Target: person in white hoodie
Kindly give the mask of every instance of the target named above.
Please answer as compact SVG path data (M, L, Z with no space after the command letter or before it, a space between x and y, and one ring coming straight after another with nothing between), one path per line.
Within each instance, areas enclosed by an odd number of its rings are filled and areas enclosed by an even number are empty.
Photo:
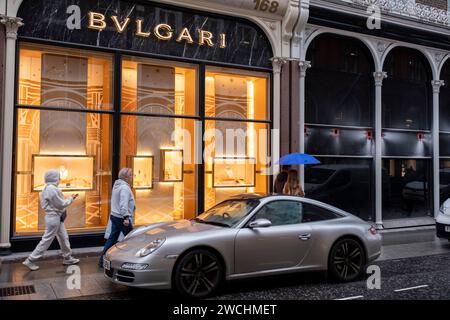
M103 249L99 262L99 267L103 267L103 256L112 246L116 244L121 233L125 236L133 230L132 221L133 215L136 209L134 196L131 187L133 176L132 169L128 168L122 168L119 173L119 179L115 181L112 192L111 199L111 213L110 215L111 231Z
M40 196L40 205L45 211L45 221L46 227L45 232L40 242L35 249L23 263L26 266L33 271L40 269L34 262L42 257L56 237L59 243L62 253L64 265L70 265L77 264L80 260L73 257L67 232L64 224L64 220L66 215L66 208L78 197L77 193L68 198L65 198L62 192L58 187L60 179L60 174L58 170L51 169L47 171L44 176L46 185Z

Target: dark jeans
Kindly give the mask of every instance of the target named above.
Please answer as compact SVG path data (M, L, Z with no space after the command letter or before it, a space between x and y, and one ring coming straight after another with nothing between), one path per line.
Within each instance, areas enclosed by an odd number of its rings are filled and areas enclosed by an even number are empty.
M125 237L129 232L131 232L133 228L131 224L131 221L128 227L123 224L123 219L112 216L110 216L111 224L111 231L110 235L105 244L99 263L101 265L103 265L103 256L108 250L109 249L117 243L121 232L122 232Z

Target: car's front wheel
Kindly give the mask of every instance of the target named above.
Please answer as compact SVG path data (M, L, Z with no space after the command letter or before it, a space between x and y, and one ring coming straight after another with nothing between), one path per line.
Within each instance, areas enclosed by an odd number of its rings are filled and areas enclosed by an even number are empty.
M328 271L332 278L339 281L344 282L353 281L362 275L365 264L365 256L363 246L357 241L350 238L346 238L338 241L332 248L330 253Z
M182 256L175 268L173 281L174 283L174 288L181 294L187 297L200 299L212 295L218 288L222 282L224 271L222 264L218 256L214 253L208 250L202 249L195 249Z

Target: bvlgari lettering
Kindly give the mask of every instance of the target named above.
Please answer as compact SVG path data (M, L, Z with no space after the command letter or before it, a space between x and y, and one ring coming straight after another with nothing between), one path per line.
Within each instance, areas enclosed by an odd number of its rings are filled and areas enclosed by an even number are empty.
M193 44L197 40L197 44L201 46L214 47L217 43L219 48L227 48L227 41L226 34L222 33L217 37L211 32L207 30L199 29L194 32L185 27L178 31L173 29L169 24L162 23L158 24L152 29L144 29L145 20L141 19L136 19L134 22L135 29L134 33L136 37L148 38L153 35L158 39L162 41L169 41L173 39L179 43L183 43ZM104 31L110 22L114 27L117 33L123 33L133 24L130 18L119 19L118 16L113 16L107 17L103 14L92 11L88 13L88 28L97 31Z

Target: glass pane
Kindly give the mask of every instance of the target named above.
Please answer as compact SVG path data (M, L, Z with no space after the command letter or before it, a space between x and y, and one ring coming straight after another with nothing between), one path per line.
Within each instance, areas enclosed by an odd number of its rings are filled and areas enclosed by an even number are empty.
M322 155L346 155L371 156L374 151L373 130L357 130L333 128L307 127L305 137L305 146L307 154Z
M423 157L432 157L432 139L431 134L427 133L405 132L401 132L383 131L382 148L382 152L384 156L400 156Z
M113 72L111 55L95 53L74 49L66 49L58 47L29 44L21 44L19 52L19 82L18 103L22 105L28 105L60 108L81 109L109 110L113 108L112 99L112 86Z
M441 159L440 162L440 205L449 198L450 198L450 159Z
M205 126L205 150L204 154L205 168L205 210L209 209L217 203L221 202L232 196L243 193L254 193L252 192L264 193L268 192L268 171L270 162L268 145L269 139L269 125L260 123L221 121L206 121Z
M266 219L272 222L272 226L280 226L285 225L298 224L302 222L302 203L295 201L274 201L269 203L262 207L252 219L252 221L259 219Z
M439 150L440 156L444 156L446 157L450 156L450 134L445 134L441 133L439 137L440 139L440 146Z
M49 169L59 169L61 178L60 186L64 191L66 197L76 192L81 196L68 209L68 217L65 224L70 231L79 231L106 226L108 218L111 184L111 157L112 151L111 116L104 114L18 109L17 120L16 195L15 231L19 233L32 232L42 232L45 227L44 217L46 213L39 207L39 192L43 186L43 179L42 174Z
M122 111L131 112L177 115L196 115L196 94L197 72L196 67L189 65L172 63L168 64L156 60L128 57L122 60Z
M306 197L312 198L337 207L341 209L349 212L365 220L374 221L375 217L373 201L374 180L373 173L373 159L328 158L320 157L321 164L312 166L305 166L305 189Z
M307 60L311 62L311 68L307 71L306 84L306 123L354 126L372 126L373 101L372 94L373 87L372 66L372 58L365 45L358 40L351 38L329 34L323 34L314 39L307 51Z
M441 73L441 77L440 79L444 81L444 85L440 88L439 101L439 110L440 116L439 114L440 125L439 129L442 131L446 131L450 132L450 61L447 60L442 69Z
M136 199L136 205L135 224L139 225L165 221L170 221L193 218L196 212L196 168L194 160L195 150L195 121L186 119L149 117L145 116L121 116L121 149L120 166L133 168L134 178L134 191Z
M388 128L429 130L431 126L431 115L432 109L431 100L432 94L428 63L423 55L417 50L401 47L397 47L391 51L386 59L384 67L389 77L383 81L382 98L383 127Z
M383 220L413 217L433 216L431 206L432 201L431 182L431 160L401 159L383 159Z
M268 119L268 86L269 80L268 75L258 73L242 72L225 69L209 69L206 73L206 82L205 87L206 101L205 112L207 117L211 117L233 119L256 119L263 120Z

